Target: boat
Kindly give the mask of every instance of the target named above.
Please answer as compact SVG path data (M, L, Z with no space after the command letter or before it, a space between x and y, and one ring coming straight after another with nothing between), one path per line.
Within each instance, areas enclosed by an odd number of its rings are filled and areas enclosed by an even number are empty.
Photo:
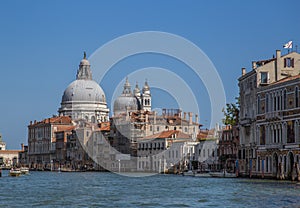
M194 176L197 177L205 177L203 178L211 177L210 172L208 171L198 171L196 172L195 172Z
M29 168L25 167L22 167L20 168L21 174L29 174Z
M9 175L13 177L16 177L21 175L21 170L19 169L13 169L13 168L9 171Z
M210 176L214 177L223 178L233 178L237 177L235 173L230 173L225 170L221 171L223 172L212 172L211 171Z
M187 170L189 171L183 172L183 176L194 176L194 172L191 170Z

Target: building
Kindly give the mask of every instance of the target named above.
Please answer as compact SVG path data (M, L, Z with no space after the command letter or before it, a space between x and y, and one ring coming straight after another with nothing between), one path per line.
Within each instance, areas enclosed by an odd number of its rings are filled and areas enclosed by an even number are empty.
M21 147L21 151L19 153L19 157L18 155L19 161L19 165L22 167L28 166L28 145L24 145L22 142Z
M242 75L239 79L240 97L240 151L239 170L242 175L264 177L292 178L296 171L299 164L299 128L298 121L300 117L299 98L299 90L300 54L295 51L282 55L280 50L276 50L276 56L270 59L257 61L252 61L252 70L247 73L245 68L242 69Z
M55 145L56 139L56 132L64 131L64 130L68 129L73 126L72 119L68 116L53 116L55 117L48 118L38 122L36 121L33 122L31 121L28 127L28 160L30 168L43 169L51 169L51 165L55 159L56 143Z
M58 109L59 115L39 122L31 122L28 128L28 161L31 168L42 169L52 169L64 168L68 170L94 169L101 170L106 169L116 171L137 171L137 144L139 140L147 136L170 130L178 131L186 134L195 140L199 130L198 115L194 118L192 113L183 113L178 109L163 109L162 115L157 115L157 113L151 109L152 98L150 88L146 79L143 89L140 89L137 83L133 91L127 78L125 81L122 94L114 101L114 116L109 120L109 110L107 106L105 95L102 89L92 78L92 74L89 61L84 53L84 57L80 63L76 78L66 89L63 94L60 108Z
M55 132L55 154L53 154L51 162L52 164L51 170L58 170L58 168L61 168L66 166L67 162L67 140L68 136L72 134L74 129L75 129L75 126L69 126L65 128L63 128L59 131Z
M195 154L195 162L197 162L195 165L195 169L198 169L198 171L216 170L220 169L219 164L217 150L218 152L218 147L220 135L218 134L220 133L218 125L217 124L215 129L207 130L200 130L199 134L197 136L197 141L199 142L196 147Z
M6 147L6 143L2 140L2 136L0 133L0 168L9 168L21 165L19 163L19 154L24 151L24 146L22 143L22 150L7 150Z
M6 148L6 143L2 140L2 136L0 133L0 150L5 150Z
M84 52L84 57L81 61L77 73L76 80L71 83L66 89L62 97L61 107L57 110L60 116L70 116L74 120L80 119L84 119L90 122L95 123L109 121L109 108L108 110L105 94L103 90L92 78L92 74L89 61L86 59L86 55Z
M221 131L220 138L218 146L219 160L219 161L222 166L221 168L231 169L235 169L236 161L238 159L239 147L240 142L239 139L239 128L238 126L234 126L226 125Z
M183 133L177 130L168 130L144 138L138 141L137 162L137 171L154 172L165 172L178 173L192 168L190 163L194 160L195 154L195 146L199 143L192 140L191 136Z
M196 135L198 134L200 125L198 122L198 116L196 115L194 120L192 113L188 113L189 117L187 121L185 112L183 118L181 110L177 109L163 109L162 115L158 115L155 111L151 112L142 110L138 111L128 111L118 116L111 119L111 134L113 147L119 151L124 154L129 154L133 156L137 156L137 142L141 139L148 136L154 135L161 132L165 131L172 130L178 131L188 135L193 139L196 140Z

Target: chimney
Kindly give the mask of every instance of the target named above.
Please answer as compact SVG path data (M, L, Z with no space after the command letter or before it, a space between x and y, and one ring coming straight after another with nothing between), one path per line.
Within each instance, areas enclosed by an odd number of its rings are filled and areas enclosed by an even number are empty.
M281 73L281 69L283 65L281 58L281 52L280 50L276 50L276 54L275 69L275 81L277 81L281 79L282 77Z
M34 124L36 124L36 120L34 120Z
M198 123L198 114L195 114L195 122Z
M188 113L189 117L189 123L191 126L192 123L192 119L193 113L191 112Z
M242 75L243 77L246 73L246 68L242 68Z
M281 50L276 50L276 59L280 58L281 56Z
M256 61L252 61L252 68L253 70L257 68Z
M21 143L21 150L24 151L24 145L25 144Z
M186 114L188 113L184 112L184 116L183 119L186 120Z

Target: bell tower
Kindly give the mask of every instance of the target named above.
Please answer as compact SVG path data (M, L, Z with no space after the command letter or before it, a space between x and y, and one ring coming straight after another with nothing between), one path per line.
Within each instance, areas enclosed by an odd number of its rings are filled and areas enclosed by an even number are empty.
M142 90L141 99L141 105L143 110L147 111L151 111L151 95L150 88L146 79L144 86Z

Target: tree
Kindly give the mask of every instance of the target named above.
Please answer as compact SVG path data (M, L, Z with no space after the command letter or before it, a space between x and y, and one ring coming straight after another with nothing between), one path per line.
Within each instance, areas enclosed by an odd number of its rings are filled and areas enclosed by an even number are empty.
M223 122L225 125L229 125L233 126L238 125L239 119L240 104L240 100L239 97L236 97L236 103L227 103L226 105L226 109L223 108L222 112L224 113L224 117Z

